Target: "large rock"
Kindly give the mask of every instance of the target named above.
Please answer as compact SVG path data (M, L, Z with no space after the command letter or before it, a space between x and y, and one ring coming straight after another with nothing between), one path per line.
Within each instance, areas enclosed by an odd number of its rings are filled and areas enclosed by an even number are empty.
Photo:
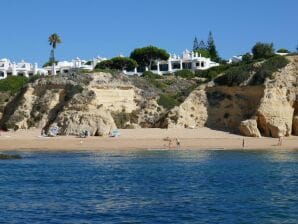
M206 122L208 117L207 108L208 105L206 93L204 89L199 89L192 92L180 106L174 108L168 113L167 117L164 122L163 126L167 127L168 128L193 128L202 127L204 126Z
M254 119L250 119L248 120L242 121L239 128L241 134L245 136L254 137L261 137L260 131L259 130L257 126L257 121Z
M266 136L271 137L277 138L281 136L287 136L291 135L292 131L292 123L293 119L294 109L289 101L288 102L287 96L288 92L286 87L278 88L280 87L268 87L266 91L265 95L261 102L260 106L257 112L258 121L258 125L262 134Z
M90 112L67 111L60 114L53 125L60 127L59 134L64 135L78 135L84 131L88 130L91 136L102 136L107 135L112 132L112 130L116 128L114 121L110 113L103 109L98 109L100 110Z

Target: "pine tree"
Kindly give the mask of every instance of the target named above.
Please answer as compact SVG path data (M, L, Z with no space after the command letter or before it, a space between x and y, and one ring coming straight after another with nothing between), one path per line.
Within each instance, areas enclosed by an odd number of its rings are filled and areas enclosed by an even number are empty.
M204 41L202 40L201 40L198 46L198 49L201 50L206 50L206 45Z
M211 59L212 60L217 61L219 59L218 54L216 48L216 47L213 36L211 31L210 30L208 37L207 45L207 49L210 55Z
M193 43L193 51L197 51L199 48L199 46L198 41L196 36Z

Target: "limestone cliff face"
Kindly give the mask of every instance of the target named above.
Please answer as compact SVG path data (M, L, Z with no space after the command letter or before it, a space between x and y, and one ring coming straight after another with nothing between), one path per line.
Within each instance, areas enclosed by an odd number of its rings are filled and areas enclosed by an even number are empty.
M207 126L215 129L232 130L237 131L241 121L249 118L254 115L258 107L260 100L263 95L264 87L260 86L256 86L230 87L206 86L192 92L186 100L178 107L173 108L168 116L167 121L168 127L200 127Z
M264 85L251 86L247 85L235 86L216 86L211 83L192 92L186 100L179 106L171 110L163 123L165 127L200 127L207 126L211 128L231 131L249 136L257 137L261 135L272 137L287 136L293 134L298 135L298 72L298 56L292 56L288 58L290 62L288 65L274 74L274 79L269 79L265 81Z
M33 83L26 85L10 103L4 108L4 115L0 122L0 126L9 129L26 129L34 127L47 130L52 126L58 126L60 129L60 134L67 135L74 135L78 134L82 131L87 130L93 135L106 135L116 128L116 125L112 114L122 113L129 114L135 111L140 111L140 105L147 101L140 95L141 90L136 88L120 74L116 79L113 75L106 73L98 73L92 74L71 75L64 77L59 76L42 78Z

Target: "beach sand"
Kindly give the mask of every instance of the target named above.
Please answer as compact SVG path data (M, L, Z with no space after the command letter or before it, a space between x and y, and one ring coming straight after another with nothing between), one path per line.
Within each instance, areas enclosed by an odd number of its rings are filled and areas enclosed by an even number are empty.
M106 137L97 137L79 138L75 136L42 137L40 137L41 130L36 129L28 130L22 130L15 132L1 132L0 139L0 151L11 150L95 150L121 150L144 149L168 149L169 145L168 141L163 140L167 137L172 138L173 142L171 149L176 149L175 139L178 138L181 144L180 149L191 149L195 150L204 149L244 149L248 150L253 149L265 149L276 150L287 149L294 150L298 149L298 136L284 137L282 146L277 146L278 139L274 138L268 138L264 137L260 138L251 138L220 131L214 130L207 128L200 128L196 129L124 129L120 129L121 136L116 138ZM242 147L244 138L245 148Z

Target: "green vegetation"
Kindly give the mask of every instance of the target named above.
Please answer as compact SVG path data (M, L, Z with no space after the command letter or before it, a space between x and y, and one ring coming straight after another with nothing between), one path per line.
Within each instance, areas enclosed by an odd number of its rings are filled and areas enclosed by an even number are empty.
M252 49L253 57L253 58L257 60L258 59L267 59L273 56L274 56L274 52L273 43L263 43L259 42L255 44Z
M200 55L203 57L210 58L211 57L209 51L205 49L200 49L195 52L199 53L197 54Z
M282 49L277 50L277 53L290 53L290 51L284 48L280 48Z
M279 56L277 55L271 58L270 58L263 63L261 65L257 70L253 77L250 83L252 85L258 85L263 84L266 78L273 78L272 75L273 73L286 66L289 62L285 57Z
M152 46L148 46L143 48L138 48L132 51L130 57L131 58L135 60L140 66L151 68L155 61L160 60L167 60L169 57L169 55L166 50Z
M96 65L95 69L113 69L122 71L123 70L131 70L138 66L137 62L134 60L130 58L124 57L115 57L109 60L106 60L101 62Z
M253 55L249 53L247 53L243 55L242 58L242 62L245 63L249 63L253 62L254 58L253 60Z
M166 84L165 84L159 80L163 79L163 77L150 71L145 71L141 77L142 77L146 80L152 85L159 89L164 90L166 88Z
M55 50L58 44L62 43L60 36L56 33L54 33L50 35L48 39L49 44L52 46L51 54L49 62L50 62L53 67L54 67L54 62L56 62L55 57Z
M208 36L207 45L207 49L209 53L211 60L216 61L216 62L220 60L216 47L212 32L210 31Z
M195 77L195 73L191 70L185 69L183 70L177 71L173 74L176 76L188 79L193 78Z
M232 67L234 65L225 64L220 65L215 67L213 67L207 70L199 70L195 72L196 76L200 77L205 78L209 81L214 79L215 78L220 74Z
M9 93L13 94L19 91L29 80L28 78L21 76L10 76L5 79L1 80L0 81L0 91L3 92L11 92Z
M263 84L266 78L273 78L271 75L279 69L284 67L288 64L288 60L284 57L277 55L270 58L261 63L258 67L253 63L247 64L243 63L232 67L226 70L223 75L218 77L214 79L214 82L219 85L236 86L241 84L244 82L249 80L249 85L259 85Z
M17 159L21 159L23 158L19 155L15 154L16 155L4 154L0 154L0 160L4 160Z
M210 31L208 35L207 46L206 46L204 41L202 39L199 44L196 36L193 43L193 51L196 52L203 57L210 58L212 58L210 59L217 62L221 61L221 60L218 54L213 36L212 32Z
M158 104L162 106L166 109L169 110L173 108L174 107L179 105L179 103L175 97L173 96L168 95L164 94L161 94L159 99L158 100Z
M224 75L218 77L214 79L214 82L219 85L235 86L239 85L250 78L250 72L252 72L253 66L252 64L244 64L236 67L232 67L225 72Z

